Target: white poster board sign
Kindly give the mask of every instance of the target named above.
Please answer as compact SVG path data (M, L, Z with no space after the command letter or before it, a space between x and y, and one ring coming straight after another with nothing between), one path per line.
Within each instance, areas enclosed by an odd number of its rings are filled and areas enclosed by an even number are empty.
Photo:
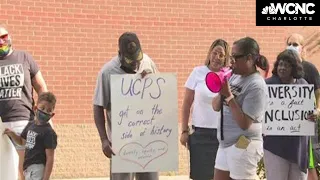
M269 103L268 109L265 115L265 121L263 125L263 132L265 135L298 136L311 136L315 135L315 123L308 120L308 115L314 111L315 107L315 100L314 89L313 85L268 85Z
M5 128L2 122L1 117L0 119L0 167L0 180L17 180L18 178L18 168L19 158L15 148L11 141L7 135L3 135Z
M128 75L111 75L111 101L112 135L112 147L116 155L112 157L112 173L129 172L147 172L170 171L174 171L178 170L178 113L177 90L176 74L162 73L160 74L150 74L141 80L141 74Z

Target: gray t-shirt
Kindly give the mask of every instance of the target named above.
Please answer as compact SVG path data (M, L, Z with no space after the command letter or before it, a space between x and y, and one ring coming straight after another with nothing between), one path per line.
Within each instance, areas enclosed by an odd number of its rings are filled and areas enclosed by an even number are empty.
M239 105L244 113L253 119L252 125L246 130L241 129L237 123L231 112L231 109L224 102L223 109L223 123L221 127L221 119L218 128L218 137L220 141L220 145L223 147L227 147L231 146L236 143L239 137L243 135L250 139L262 140L262 121L264 118L265 112L267 109L268 96L267 91L267 86L262 76L258 72L245 77L236 74L232 75L229 81L231 91ZM224 138L225 139L221 140L221 128L222 129Z
M32 78L36 75L39 70L38 66L34 60L31 55L23 51L14 50L12 54L0 60L0 116L3 122L9 122L25 120L33 120L34 116L34 113L32 109L34 102L33 97L33 93Z
M98 106L102 106L106 110L107 126L107 134L109 138L110 142L111 140L111 104L110 79L110 75L115 74L127 74L124 70L120 68L121 66L120 60L119 60L118 56L115 56L107 63L103 66L99 73L97 78L95 91L93 99L93 104ZM152 72L157 74L158 70L155 64L148 55L144 54L143 55L143 59L141 62L138 73L140 73L144 70L148 70Z

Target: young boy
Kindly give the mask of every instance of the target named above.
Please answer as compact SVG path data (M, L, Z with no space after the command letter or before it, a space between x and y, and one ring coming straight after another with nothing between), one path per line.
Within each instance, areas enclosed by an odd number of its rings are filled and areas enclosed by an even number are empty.
M25 145L25 160L23 166L24 174L26 180L49 180L52 170L54 162L54 152L57 145L57 136L55 132L52 128L48 121L54 116L54 111L56 102L56 98L54 94L50 92L43 92L38 97L37 106L34 107L34 111L36 116L34 121L30 121L23 131L20 136L19 136L9 129L5 129L4 135L5 133L15 142L20 145Z

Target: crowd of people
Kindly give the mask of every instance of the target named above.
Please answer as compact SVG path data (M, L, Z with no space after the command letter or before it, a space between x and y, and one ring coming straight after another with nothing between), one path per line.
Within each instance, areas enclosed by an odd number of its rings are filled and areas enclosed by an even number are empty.
M250 37L241 38L233 43L231 52L228 51L228 44L213 42L208 53L208 59L204 66L195 67L191 73L185 85L185 93L182 111L183 117L182 121L180 142L190 150L190 178L194 180L207 180L211 179L218 180L241 179L252 180L257 179L257 172L258 162L263 160L265 168L266 178L270 180L318 180L317 169L319 160L315 155L318 151L317 146L318 142L317 129L309 129L316 132L314 137L304 136L279 136L263 135L262 125L268 105L268 84L290 84L294 85L305 84L310 84L314 86L315 100L316 107L314 113L308 116L308 120L315 123L319 115L319 84L320 80L319 73L315 66L305 59L306 50L304 46L304 40L302 36L294 33L287 38L286 47L278 55L273 66L271 78L268 76L269 64L265 56L261 55L257 41ZM205 88L205 74L210 71L217 72L224 66L232 67L233 74L223 86L219 93L213 93ZM189 114L192 113L192 131L188 128ZM220 38L217 42L224 42ZM229 66L226 62L230 62Z
M223 39L214 40L210 47L203 65L194 68L185 83L185 92L182 109L180 143L188 148L190 156L190 178L194 180L229 180L256 179L258 162L263 159L266 170L267 180L318 180L316 170L317 162L314 156L314 144L318 143L317 137L299 136L263 136L262 125L268 105L268 84L313 84L315 91L316 103L316 111L308 117L311 122L316 122L320 108L320 82L319 73L315 66L305 59L304 39L300 34L292 34L287 39L285 48L278 55L273 67L271 76L269 77L269 63L266 57L261 54L258 42L249 36L236 40L231 46ZM46 84L37 64L29 53L13 49L11 35L4 26L0 26L0 69L9 69L6 74L1 74L1 78L9 78L12 83L0 85L0 91L5 92L0 101L0 116L6 128L4 134L8 135L14 144L19 156L19 172L21 180L49 180L52 171L54 160L54 152L57 146L57 136L50 121L54 114L56 99L55 95L48 91ZM104 155L111 160L114 153L112 149L111 126L111 111L110 74L140 74L143 79L148 73L159 73L156 65L150 57L142 51L139 39L135 33L125 32L119 38L118 44L119 48L118 54L105 64L98 74L93 100L93 107L94 121L99 134ZM233 74L218 93L213 93L206 87L205 78L209 72L219 72L222 67L231 67ZM159 180L159 172L131 173L111 173L112 166L110 161L110 180ZM33 98L33 88L39 96L36 103Z

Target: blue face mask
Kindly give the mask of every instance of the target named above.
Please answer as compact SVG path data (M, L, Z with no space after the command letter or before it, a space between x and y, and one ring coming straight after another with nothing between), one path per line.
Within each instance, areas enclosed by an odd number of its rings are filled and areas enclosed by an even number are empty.
M46 123L51 119L52 115L49 114L44 112L41 110L37 109L36 114L37 119L42 123Z

